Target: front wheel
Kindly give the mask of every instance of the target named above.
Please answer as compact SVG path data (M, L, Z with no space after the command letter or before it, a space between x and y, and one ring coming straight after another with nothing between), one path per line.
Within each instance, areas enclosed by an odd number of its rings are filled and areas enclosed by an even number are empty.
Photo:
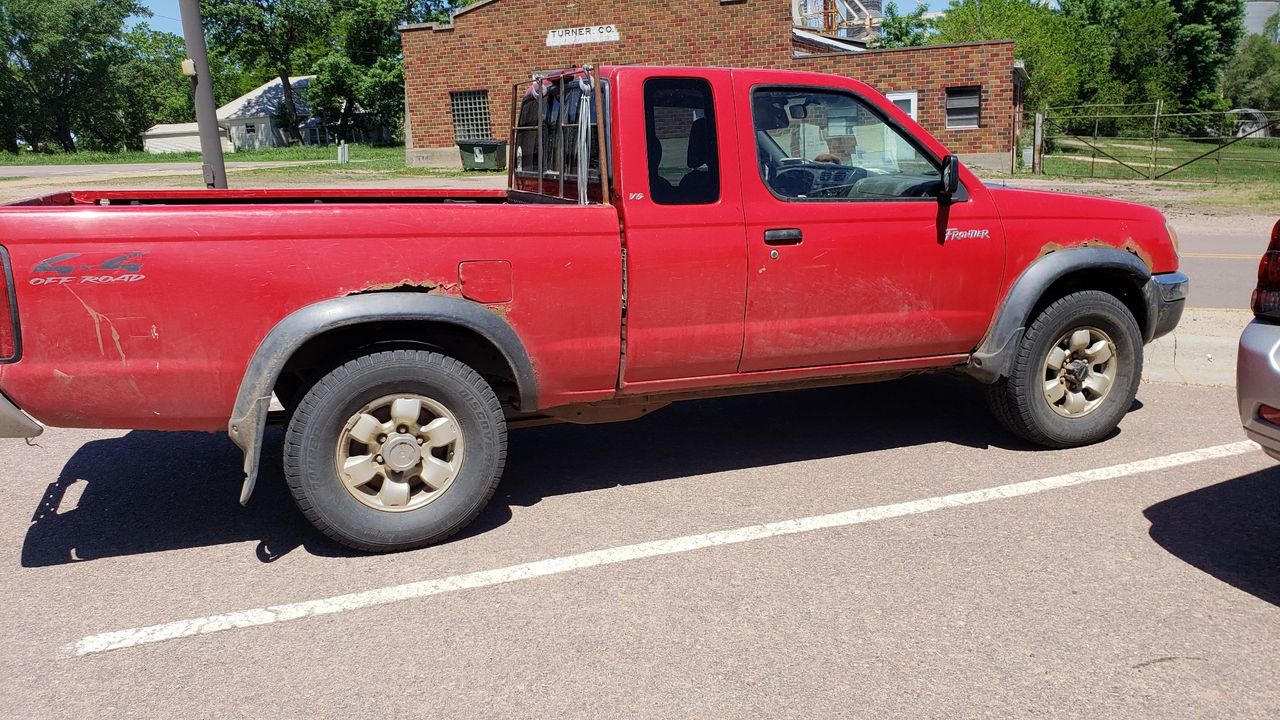
M1130 310L1114 296L1100 291L1081 291L1069 295L1049 305L1035 318L1019 344L1009 375L987 388L988 401L995 415L1010 431L1031 442L1053 448L1077 447L1100 441L1112 433L1132 405L1142 375L1142 335Z
M481 511L495 490L505 462L506 428L500 403L488 384L472 369L454 359L433 352L398 350L367 355L346 363L324 376L303 396L289 423L284 448L285 476L292 493L305 516L324 533L348 547L371 552L406 550L442 541L469 523Z

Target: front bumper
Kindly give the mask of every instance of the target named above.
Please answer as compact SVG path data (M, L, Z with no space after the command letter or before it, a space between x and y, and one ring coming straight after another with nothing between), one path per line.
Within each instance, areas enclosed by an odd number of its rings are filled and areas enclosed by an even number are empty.
M0 438L32 438L40 436L43 432L44 428L10 402L7 398L0 394Z
M1280 427L1261 419L1258 409L1263 405L1280 408L1280 325L1265 323L1255 319L1245 329L1240 340L1237 365L1237 397L1242 425L1248 437L1261 445L1267 454L1280 461Z
M1149 342L1172 332L1180 322L1186 302L1189 286L1189 278L1183 272L1174 272L1153 275L1143 288L1149 308L1145 341Z

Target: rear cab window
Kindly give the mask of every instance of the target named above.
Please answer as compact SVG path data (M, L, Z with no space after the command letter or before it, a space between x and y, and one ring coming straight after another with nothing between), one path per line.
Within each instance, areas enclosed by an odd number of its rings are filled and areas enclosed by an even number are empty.
M651 78L644 84L648 172L651 198L658 205L695 205L716 203L721 195L720 165L714 104L710 83L703 79L687 78Z
M583 92L575 75L564 75L538 81L527 87L517 111L512 164L513 188L570 200L577 197L579 120L582 113ZM599 122L596 99L588 94L586 120L589 124L587 179L591 185L590 193L592 201L599 201L600 161Z

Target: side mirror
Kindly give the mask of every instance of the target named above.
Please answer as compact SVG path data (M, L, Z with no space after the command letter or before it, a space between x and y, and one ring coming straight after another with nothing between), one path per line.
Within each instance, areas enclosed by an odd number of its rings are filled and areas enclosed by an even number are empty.
M953 155L949 155L944 158L941 178L942 184L941 196L946 198L950 198L959 192L959 161L957 156Z

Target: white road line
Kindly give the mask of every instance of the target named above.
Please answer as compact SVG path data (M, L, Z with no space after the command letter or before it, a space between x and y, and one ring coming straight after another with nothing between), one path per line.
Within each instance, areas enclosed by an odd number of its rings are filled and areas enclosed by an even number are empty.
M92 635L63 648L66 655L82 656L176 639L360 609L414 599L565 573L582 569L726 545L864 523L1002 499L1019 497L1056 489L1162 470L1252 452L1260 447L1248 440L1069 474L919 500L616 547L506 567L410 583L327 598L226 613Z

